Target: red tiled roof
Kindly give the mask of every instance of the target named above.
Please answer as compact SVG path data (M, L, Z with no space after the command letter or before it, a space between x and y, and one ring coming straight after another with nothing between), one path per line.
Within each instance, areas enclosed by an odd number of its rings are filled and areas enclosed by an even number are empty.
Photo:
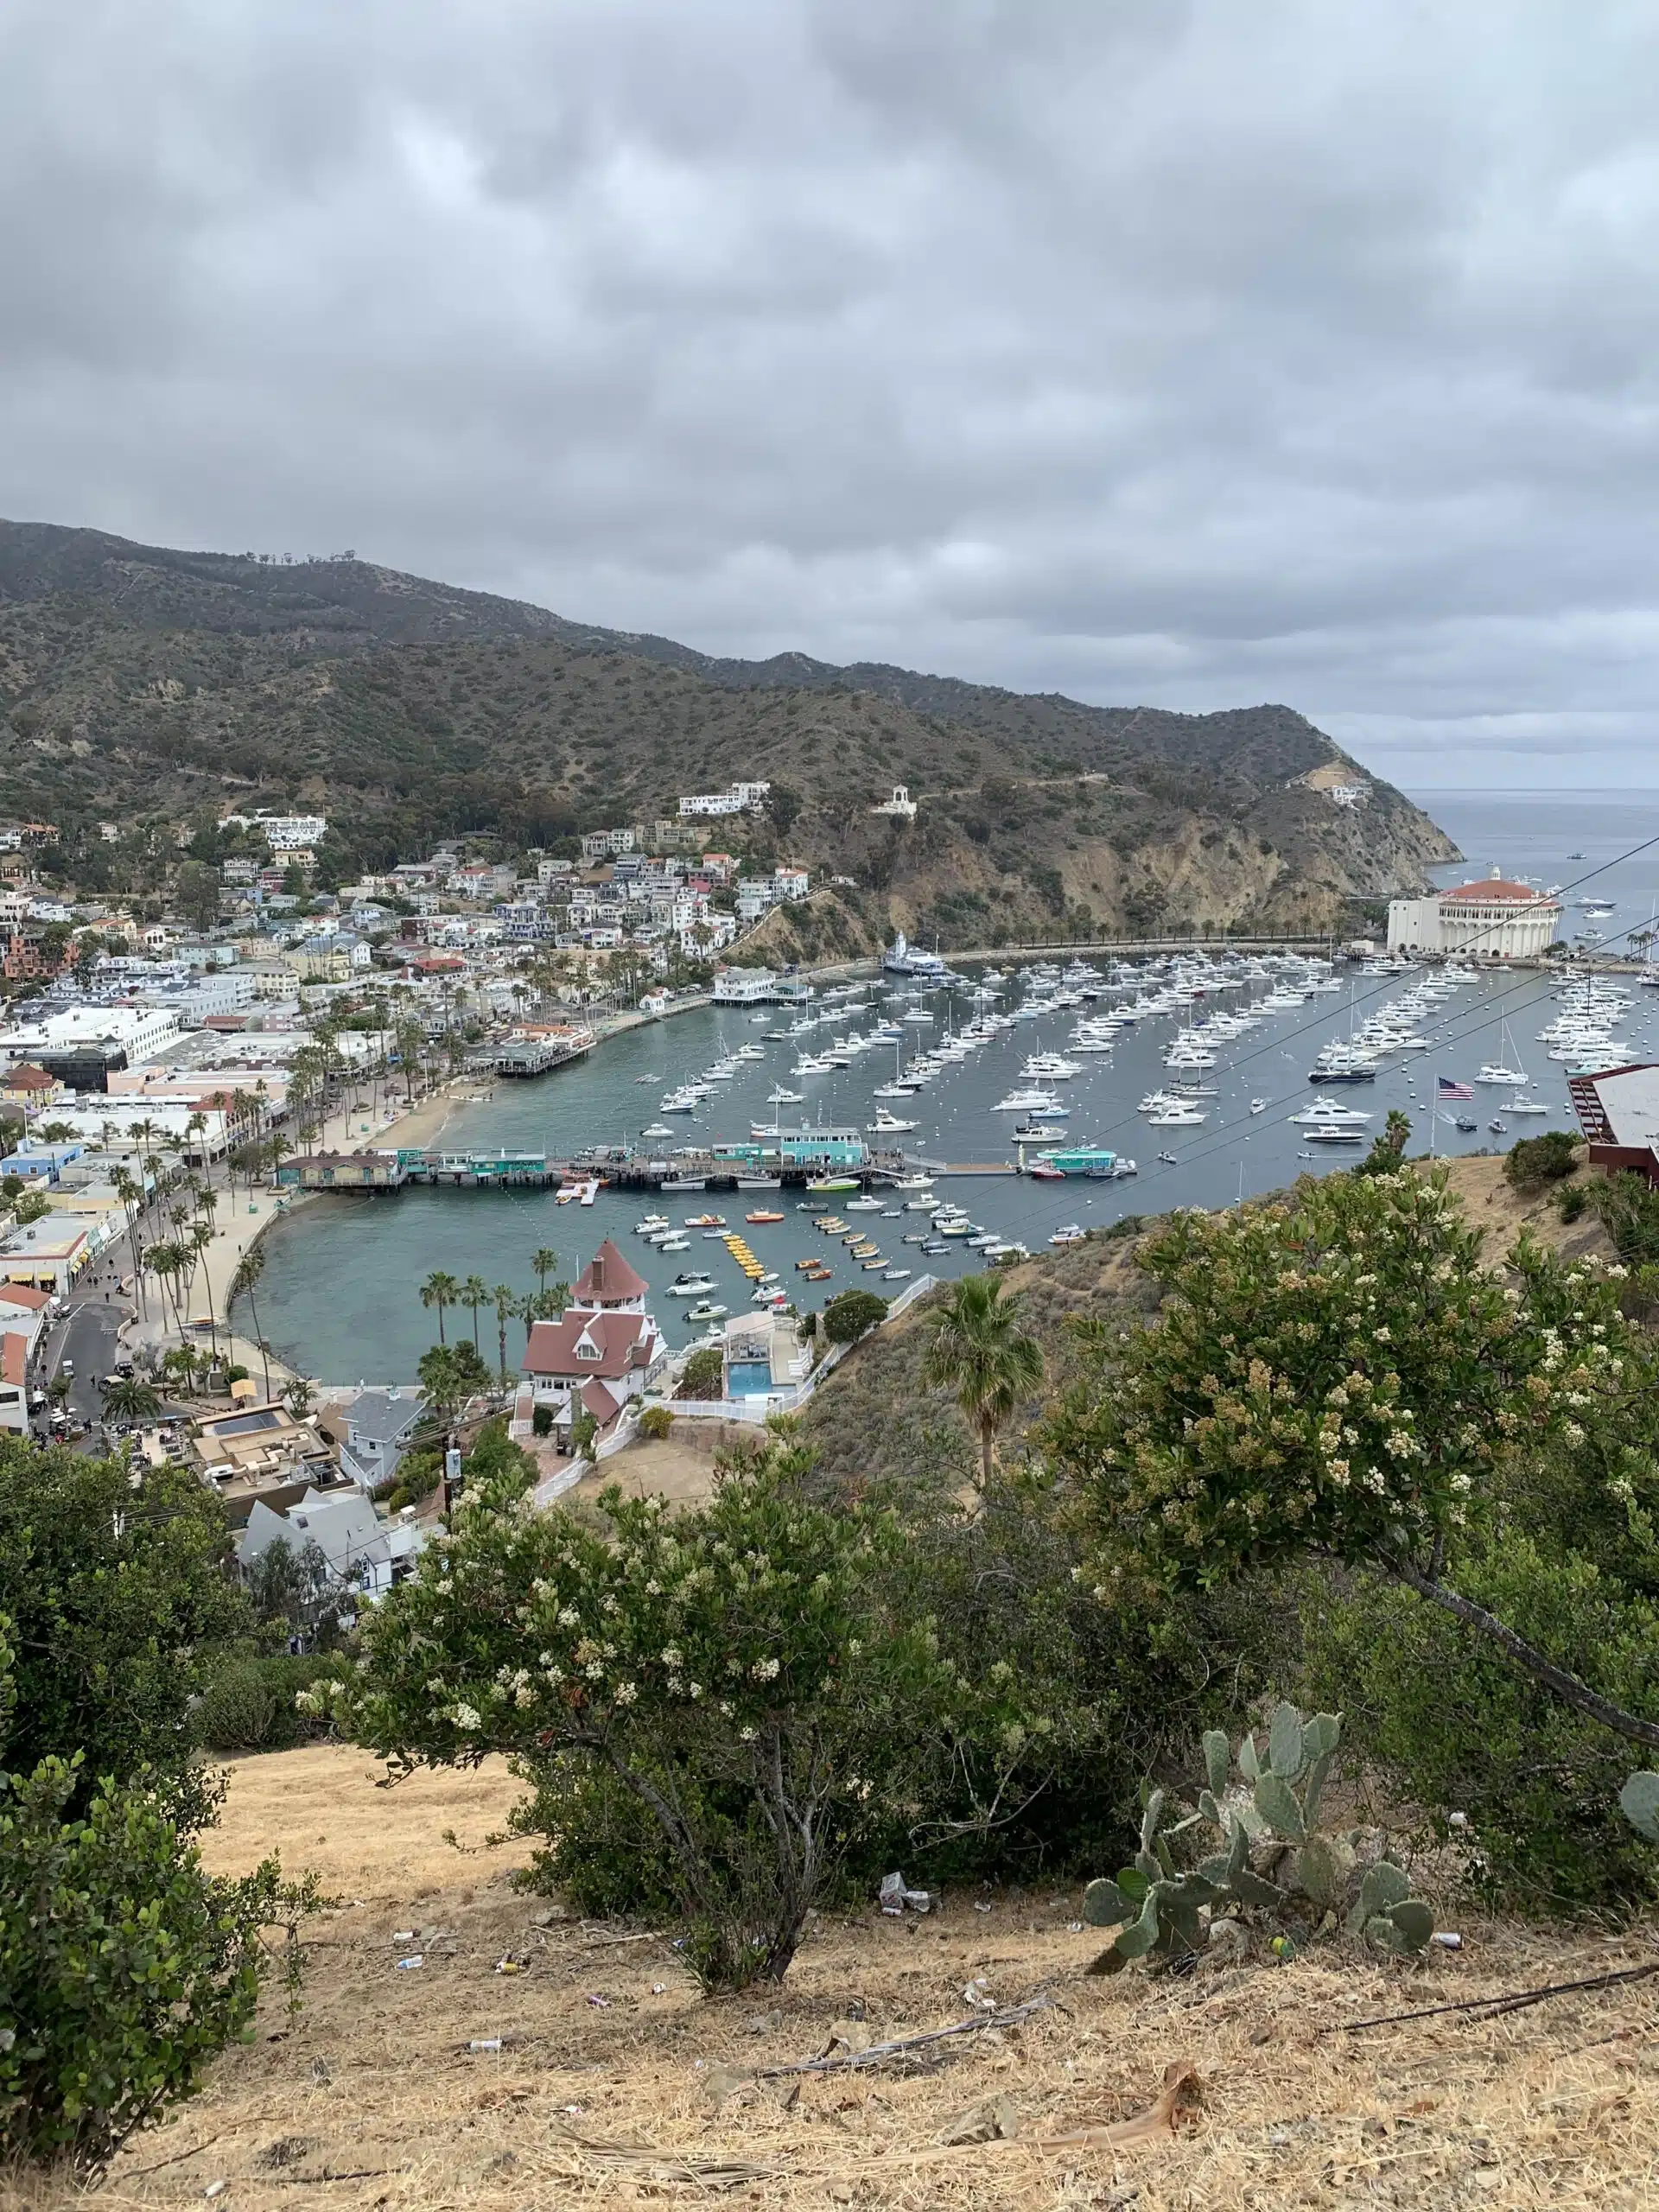
M0 1380L9 1385L22 1387L26 1381L27 1340L20 1332L13 1330L0 1333Z
M611 1239L606 1238L574 1287L573 1299L578 1304L601 1305L645 1297L649 1287Z
M59 1088L59 1080L40 1067L29 1063L22 1063L11 1069L5 1077L3 1087L10 1090L34 1090Z
M51 1294L20 1283L0 1281L0 1304L6 1304L32 1311L38 1311L51 1303Z
M1454 887L1442 893L1441 904L1485 903L1547 903L1544 893L1535 887L1491 877Z
M523 1364L529 1374L565 1379L582 1377L619 1379L647 1359L655 1332L645 1316L639 1314L570 1310L556 1321L538 1321L532 1329ZM598 1348L598 1358L578 1357L575 1346L585 1337Z
M614 1419L620 1408L620 1402L601 1381L594 1379L585 1383L579 1394L583 1408L595 1419L601 1430Z

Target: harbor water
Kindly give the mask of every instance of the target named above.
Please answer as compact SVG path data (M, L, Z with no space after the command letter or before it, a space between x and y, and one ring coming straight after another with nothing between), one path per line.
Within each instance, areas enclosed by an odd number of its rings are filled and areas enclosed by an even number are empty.
M1190 1072L1165 1065L1173 1040L1210 1014L1259 1007L1277 978L1259 976L1124 1029L1109 1054L1077 1051L1077 1024L1153 989L1176 972L1162 963L1128 986L1012 1023L908 1098L874 1096L916 1057L985 1013L1009 1014L1056 992L1012 965L981 985L995 1000L885 978L832 1007L838 1018L784 1040L796 1014L779 1008L711 1007L622 1033L580 1063L454 1109L443 1135L446 1147L532 1149L565 1159L591 1146L631 1143L653 1154L748 1137L753 1124L854 1129L930 1163L937 1198L960 1205L976 1225L1040 1251L1057 1232L1188 1204L1216 1208L1354 1161L1357 1149L1311 1143L1300 1116L1319 1096L1367 1116L1370 1136L1395 1106L1412 1115L1414 1151L1497 1148L1551 1127L1573 1127L1563 1068L1535 1035L1554 1014L1555 978L1537 971L1495 972L1460 987L1408 1023L1428 1047L1389 1055L1376 1081L1315 1090L1306 1080L1317 1054L1421 982L1423 972L1381 977L1338 964L1332 982L1216 1047L1216 1065ZM601 1238L613 1236L653 1288L652 1307L673 1344L702 1333L669 1285L695 1269L713 1279L708 1299L736 1314L750 1304L750 1285L714 1231L687 1224L704 1211L723 1216L804 1309L850 1287L896 1294L889 1270L950 1276L985 1264L964 1237L924 1255L928 1213L905 1210L914 1192L880 1192L883 1211L842 1211L849 1230L862 1228L887 1264L868 1269L813 1221L856 1192L803 1201L798 1191L639 1193L601 1187L588 1205L542 1192L415 1187L380 1197L333 1196L310 1200L270 1230L258 1308L265 1333L283 1358L328 1382L408 1381L438 1328L418 1289L433 1270L533 1291L532 1252L554 1248L560 1277L573 1278ZM1659 808L1483 801L1441 793L1432 805L1471 863L1438 872L1451 882L1497 861L1506 872L1570 885L1659 827ZM1134 1177L1042 1182L998 1170L1015 1161L1023 1114L997 1108L1027 1083L1026 1060L1045 1052L1068 1056L1080 1072L1051 1085L1067 1110L1054 1135L1023 1147L1028 1159L1053 1143L1103 1147L1136 1162ZM1659 882L1659 849L1596 877L1590 888L1616 903L1599 927L1609 939L1645 919ZM1547 1114L1512 1119L1502 1111L1510 1089L1472 1084L1480 1065L1502 1059L1524 1068ZM861 1052L848 1066L796 1075L798 1060L885 1021L898 1023L903 1041ZM1155 1128L1138 1108L1146 1095L1185 1079L1199 1084L1201 1122ZM1634 988L1619 1032L1639 1058L1651 1054L1659 992ZM664 1099L723 1059L749 1054L688 1114L662 1114ZM655 1211L682 1230L688 1249L662 1252L634 1231ZM1472 1102L1430 1111L1440 1077L1474 1085ZM498 1323L488 1306L476 1316L480 1349L494 1363ZM882 1107L916 1128L880 1138L871 1130ZM829 1281L808 1287L796 1264L814 1256L834 1270ZM524 1326L509 1324L509 1371L523 1352ZM446 1316L450 1338L475 1327L465 1308ZM778 1085L803 1093L801 1103L769 1103Z

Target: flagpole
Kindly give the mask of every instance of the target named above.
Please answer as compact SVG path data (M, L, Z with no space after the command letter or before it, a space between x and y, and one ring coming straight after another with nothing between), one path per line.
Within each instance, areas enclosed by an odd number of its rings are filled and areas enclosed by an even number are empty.
M1431 1143L1430 1158L1432 1162L1435 1158L1436 1154L1439 1109L1439 1080L1438 1076L1435 1079L1435 1088L1431 1099L1430 1111L1431 1115Z

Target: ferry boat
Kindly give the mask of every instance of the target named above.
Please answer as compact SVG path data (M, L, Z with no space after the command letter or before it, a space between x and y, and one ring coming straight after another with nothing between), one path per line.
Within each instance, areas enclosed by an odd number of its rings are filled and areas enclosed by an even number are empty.
M1103 1179L1115 1177L1120 1162L1115 1151L1101 1146L1080 1145L1073 1147L1049 1149L1028 1165L1027 1173L1034 1175L1077 1174Z

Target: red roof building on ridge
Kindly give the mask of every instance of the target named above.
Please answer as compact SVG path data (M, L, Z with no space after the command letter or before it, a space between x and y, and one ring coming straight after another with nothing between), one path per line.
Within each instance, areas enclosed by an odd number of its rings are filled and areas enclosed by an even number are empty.
M632 1306L641 1310L649 1287L643 1278L634 1270L612 1239L605 1239L574 1287L571 1305L589 1309L613 1309Z

